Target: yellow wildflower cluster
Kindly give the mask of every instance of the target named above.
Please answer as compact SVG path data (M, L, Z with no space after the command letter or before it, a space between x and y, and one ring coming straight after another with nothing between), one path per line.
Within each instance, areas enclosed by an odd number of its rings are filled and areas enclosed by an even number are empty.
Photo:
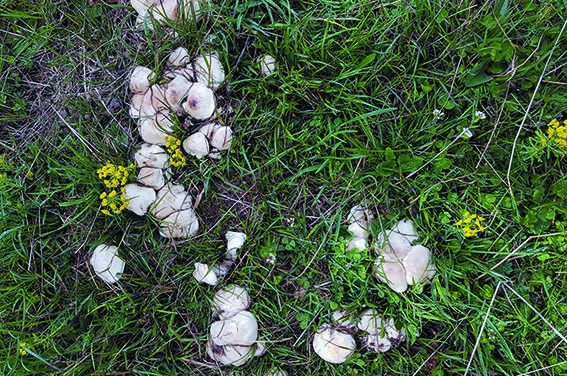
M123 193L119 195L118 191L114 189L109 193L103 192L99 197L102 201L101 206L105 208L101 210L102 213L108 215L115 214L119 214L129 205L129 200L126 200L124 195L126 191L124 187L120 187L120 192Z
M129 171L134 169L133 163L126 167L119 165L115 165L107 161L106 165L97 170L97 173L99 177L104 183L106 187L112 189L117 188L126 184L128 180L129 175Z
M567 120L563 121L563 126L557 119L553 119L548 125L548 138L554 141L562 148L567 148ZM547 140L542 138L542 143L544 146L547 142Z
M106 165L97 170L98 176L103 182L105 186L112 190L109 192L102 192L99 197L101 199L102 213L108 215L115 214L119 214L128 206L129 202L124 195L127 192L123 186L127 183L130 173L134 171L135 167L132 163L126 167L119 165L115 165L107 161Z
M182 167L186 165L186 159L182 152L180 147L181 143L181 140L173 136L169 136L171 137L166 138L166 146L167 150L170 155L170 165L177 167Z
M480 217L476 214L470 214L468 211L463 214L463 219L456 222L455 226L462 226L462 231L466 237L471 237L477 235L478 232L482 232L486 229L482 226L481 222L485 220L485 218Z
M27 345L25 344L27 343L24 342L20 343L19 348L19 353L22 355L26 355L27 353L27 351L23 348Z

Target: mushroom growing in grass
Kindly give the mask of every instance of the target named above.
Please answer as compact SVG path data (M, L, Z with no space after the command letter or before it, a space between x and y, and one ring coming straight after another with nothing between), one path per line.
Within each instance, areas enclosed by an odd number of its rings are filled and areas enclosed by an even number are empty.
M198 232L199 226L198 219L194 210L192 208L179 211L173 213L161 221L160 226L160 235L171 239L176 238L188 238L193 236Z
M237 250L241 248L246 239L246 235L244 233L228 231L226 234L228 252L226 254L222 262L211 267L206 264L196 263L193 275L197 281L213 285L217 284L220 279L226 274L237 258Z
M324 360L331 363L338 364L344 363L354 352L356 349L356 344L352 335L347 332L337 328L332 327L330 324L323 324L314 335L313 340L313 350Z
M204 134L200 132L195 132L186 138L183 142L183 148L188 154L193 155L197 158L200 159L209 153L209 142Z
M118 247L109 245L101 244L95 248L90 258L90 262L96 275L108 283L115 283L121 278L120 274L123 273L125 264L123 260L117 255Z
M126 208L131 211L140 216L142 216L146 214L150 206L152 205L156 198L156 194L153 188L143 186L133 183L124 185L125 190L124 197L129 203Z
M192 198L182 185L177 185L169 183L159 190L156 199L155 204L151 209L151 214L160 219L164 219L176 212L191 209L192 205Z
M366 333L364 340L367 348L373 351L384 352L397 347L406 340L407 336L404 328L397 330L392 319L386 319L380 316L376 310L372 309L368 309L363 314L357 326L362 331Z
M198 120L204 120L210 118L213 114L215 110L215 99L213 91L204 84L197 82L192 85L187 94L186 99L182 104L183 109L192 117Z
M135 94L143 94L150 88L154 75L151 69L143 66L137 66L133 68L130 76L129 85L131 91Z
M412 221L401 221L391 230L383 233L378 236L378 246L379 256L375 264L375 274L380 281L387 283L389 287L396 292L401 293L405 291L409 285L419 284L424 282L435 275L436 270L434 264L430 261L431 253L429 249L421 245L413 245L412 243L419 238Z
M168 110L168 106L165 94L165 88L160 85L154 84L145 92L139 109L139 113L140 117L151 117L160 111L164 110Z
M141 137L146 143L160 145L166 145L166 139L173 131L174 125L170 118L171 118L171 114L164 112L158 112L153 117L147 118L140 118L138 124Z
M178 47L177 49L172 52L168 59L168 63L173 66L180 67L185 67L190 63L190 59L188 50L183 47Z
M143 167L138 170L137 182L141 184L154 190L158 190L162 188L165 184L165 178L163 170L161 169L149 167ZM155 191L154 194L155 197Z
M243 310L231 316L212 323L210 329L211 338L214 343L219 346L226 345L233 345L250 346L256 342L258 333L258 327L257 322L252 313Z
M276 63L276 59L273 57L269 55L264 55L257 60L260 62L260 65L262 76L266 77L270 75L275 72L276 72L277 68Z
M346 246L347 250L355 249L362 250L367 249L367 241L370 235L369 229L371 221L374 219L373 215L364 206L357 205L352 208L349 213L348 220L349 224L348 229L353 235L352 239L348 241Z
M232 129L227 126L219 126L215 127L212 133L210 141L211 146L217 150L221 151L223 150L227 150L231 147L232 143Z
M195 76L198 82L203 84L215 90L220 86L225 79L224 67L220 61L218 53L215 51L208 51L196 57L193 63L195 71Z
M251 299L247 290L241 286L235 285L232 285L225 287L218 291L213 299L213 312L223 318L229 318L240 312L249 308L251 304Z
M165 150L161 146L145 143L138 149L134 155L134 158L138 167L148 167L162 169L169 167L169 157Z

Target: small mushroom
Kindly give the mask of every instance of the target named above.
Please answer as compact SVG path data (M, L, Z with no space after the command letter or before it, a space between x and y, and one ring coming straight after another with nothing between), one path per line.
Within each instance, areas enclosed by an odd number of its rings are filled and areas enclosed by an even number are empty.
M157 112L168 109L167 101L165 95L165 88L160 85L153 84L145 93L139 111L140 117L150 117L154 116Z
M144 141L151 144L162 145L166 145L166 138L173 132L174 124L170 118L170 114L166 112L159 112L150 118L140 118L138 122L140 134Z
M189 52L183 47L178 47L177 49L172 52L168 59L168 63L171 65L178 67L186 67L190 62Z
M430 264L430 253L429 249L421 245L416 245L411 248L411 250L403 260L402 262L404 269L405 267L407 281L408 285L411 285L423 282L435 274L435 268L433 264Z
M211 146L216 149L220 151L224 150L228 150L231 146L232 142L232 129L227 126L220 126L215 128L212 134L210 141Z
M198 82L193 84L187 94L186 101L182 103L183 109L192 117L198 120L205 120L212 116L215 110L215 100L213 91L204 84Z
M192 204L192 200L191 197L182 185L176 185L169 183L159 190L156 199L155 204L151 209L151 214L160 219L164 219L179 211L184 211L190 209Z
M338 310L333 312L332 313L332 320L335 325L345 327L349 329L353 329L356 325L344 310Z
M217 345L236 345L249 346L255 343L257 338L258 326L257 321L251 312L243 310L233 315L229 318L225 318L219 321L214 322L211 324L210 331L212 341Z
M147 187L151 187L153 191L154 190L158 190L162 188L165 184L165 179L163 170L161 169L149 167L143 167L138 170L137 182ZM154 197L155 193L154 191ZM155 196L154 200L155 201Z
M406 276L406 271L403 266L399 261L395 260L390 260L384 257L385 256L380 256L375 263L375 274L378 279L383 282L387 284L393 290L398 293L402 293L406 290L408 286Z
M211 285L216 285L218 282L218 278L214 271L206 264L199 263L195 263L195 269L192 274L195 279L199 282L205 283Z
M362 331L366 332L366 336L364 338L367 348L374 351L381 352L385 352L391 349L399 346L402 342L406 340L406 336L405 329L397 330L392 319L387 320L382 317L373 309L369 309L363 313L357 327Z
M152 205L156 198L156 194L154 189L138 185L138 184L131 183L124 186L126 192L123 195L127 201L129 201L127 208L129 210L140 216L142 216L146 214L150 206Z
M180 0L156 0L155 4L148 10L148 14L149 14L157 21L162 24L171 21L177 21L179 13L178 10L178 4Z
M151 69L143 66L135 66L130 76L129 86L131 91L136 94L142 94L147 92L151 85L154 75Z
M183 141L183 148L188 154L193 155L197 158L200 159L209 153L209 143L207 139L204 134L199 132L195 132L188 137Z
M90 258L90 262L96 275L108 283L116 283L121 277L119 274L123 273L125 264L123 260L117 255L118 247L109 245L101 244L95 248Z
M241 286L235 285L231 285L218 291L213 299L213 310L223 318L228 318L241 311L248 309L251 304L251 299L247 290Z
M370 235L369 229L371 221L374 219L373 215L364 206L358 205L351 208L348 218L349 225L348 229L353 235L352 239L348 241L346 246L347 250L355 249L364 250L367 248L367 241Z
M181 105L183 101L187 95L190 89L193 84L186 78L182 75L176 75L174 79L169 83L165 93L166 100L168 104L174 111L178 111L182 108Z
M188 209L175 212L163 219L160 225L160 235L164 237L172 239L175 238L188 238L194 236L197 232L199 228L199 224L198 219L193 209Z
M356 344L353 336L337 329L328 324L323 324L315 334L313 338L313 347L315 352L324 360L331 363L338 364L344 363L354 352L356 349Z
M145 143L137 151L134 156L134 158L139 168L140 167L149 167L163 169L168 167L169 163L169 158L167 154L163 148L157 145Z
M269 55L263 55L265 56L259 58L262 76L266 77L270 75L275 72L276 72L277 68L276 63L276 59L273 57Z
M246 363L249 359L253 357L255 352L256 346L227 345L223 346L216 345L212 340L209 340L207 344L207 354L216 361L224 365L240 366Z
M203 134L208 139L210 139L211 138L213 133L217 128L221 127L221 125L216 123L209 123L204 125L198 129L198 132Z
M134 94L131 99L131 102L129 110L129 115L134 119L138 119L141 115L141 109L143 104L144 94Z
M225 235L228 243L227 245L228 251L225 257L221 263L211 267L209 272L214 273L217 283L220 278L224 276L233 265L237 258L237 251L243 244L246 238L246 235L242 233L228 231ZM211 276L208 280L214 280ZM199 277L203 274L199 274L197 276ZM194 277L200 281L200 278ZM203 280L203 282L208 283L207 281ZM208 264L206 267L209 268Z
M201 83L215 90L220 86L225 79L225 73L222 64L216 51L209 51L197 57L193 63L195 70L195 75L197 79L197 82Z
M150 7L154 4L155 0L131 0L131 4L134 9L136 10L139 15L145 15Z

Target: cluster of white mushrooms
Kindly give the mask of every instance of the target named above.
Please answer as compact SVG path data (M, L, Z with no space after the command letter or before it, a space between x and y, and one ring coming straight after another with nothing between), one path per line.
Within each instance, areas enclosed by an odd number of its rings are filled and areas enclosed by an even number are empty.
M237 259L237 252L242 246L246 240L246 236L244 233L228 231L225 236L227 240L227 252L221 264L209 266L208 264L199 263L195 263L195 271L193 272L193 276L197 281L211 285L216 285L227 272Z
M235 285L230 285L218 291L213 300L213 317L218 319L210 325L210 336L207 346L207 354L214 360L223 365L228 365L239 366L245 364L248 360L254 356L260 356L264 354L266 350L261 341L258 341L258 326L256 318L247 310L251 304L251 300L247 290L241 286Z
M138 14L136 22L139 23L146 23L151 29L153 26L151 18L162 24L168 22L176 23L180 20L194 19L198 21L200 17L199 11L201 7L199 0L131 0L132 7L135 9Z
M378 234L375 240L375 248L379 254L375 264L375 274L378 279L386 284L393 290L399 293L405 292L408 286L422 283L433 277L437 271L431 260L431 253L429 249L421 245L412 245L419 238L412 220L401 220L392 229ZM363 250L368 249L368 240L370 236L370 224L375 217L363 206L356 206L351 209L348 219L349 223L348 230L353 234L352 239L347 241L346 248Z

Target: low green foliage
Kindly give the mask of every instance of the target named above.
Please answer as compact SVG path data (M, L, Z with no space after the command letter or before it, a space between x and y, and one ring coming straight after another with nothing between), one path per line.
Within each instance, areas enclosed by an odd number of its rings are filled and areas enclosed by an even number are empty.
M281 367L293 375L454 375L563 375L567 367L565 335L566 213L565 148L549 134L550 121L567 119L565 18L563 1L432 2L424 0L380 2L363 1L225 2L211 5L208 18L197 24L172 25L177 37L161 27L139 29L128 1L0 1L0 149L0 373L4 375L113 375L227 374L208 359L205 348L210 320L210 301L216 289L198 284L191 276L194 262L214 263L224 258L226 230L241 230L249 236L236 264L223 281L247 286L268 352L233 373L262 375L272 367ZM108 162L128 167L140 139L128 112L128 71L138 63L160 71L170 52L181 44L197 55L208 37L224 63L229 81L216 92L222 102L235 110L234 117L221 119L235 129L234 147L218 160L190 158L173 175L198 201L201 230L196 238L174 243L161 237L154 220L127 212L106 217L102 212L100 195L104 188L96 172ZM399 295L373 277L375 250L346 251L348 209L363 201L376 213L371 228L374 236L403 218L414 220L420 235L419 242L432 250L438 274L430 281ZM369 307L376 309L407 330L408 341L383 355L360 349L343 365L327 364L312 352L311 335L339 308L356 317ZM124 278L110 287L95 276L87 261L93 247L104 242L120 245L120 256L127 262ZM267 53L277 58L278 71L266 77L261 76L258 59ZM463 229L467 211L484 219L476 232Z

